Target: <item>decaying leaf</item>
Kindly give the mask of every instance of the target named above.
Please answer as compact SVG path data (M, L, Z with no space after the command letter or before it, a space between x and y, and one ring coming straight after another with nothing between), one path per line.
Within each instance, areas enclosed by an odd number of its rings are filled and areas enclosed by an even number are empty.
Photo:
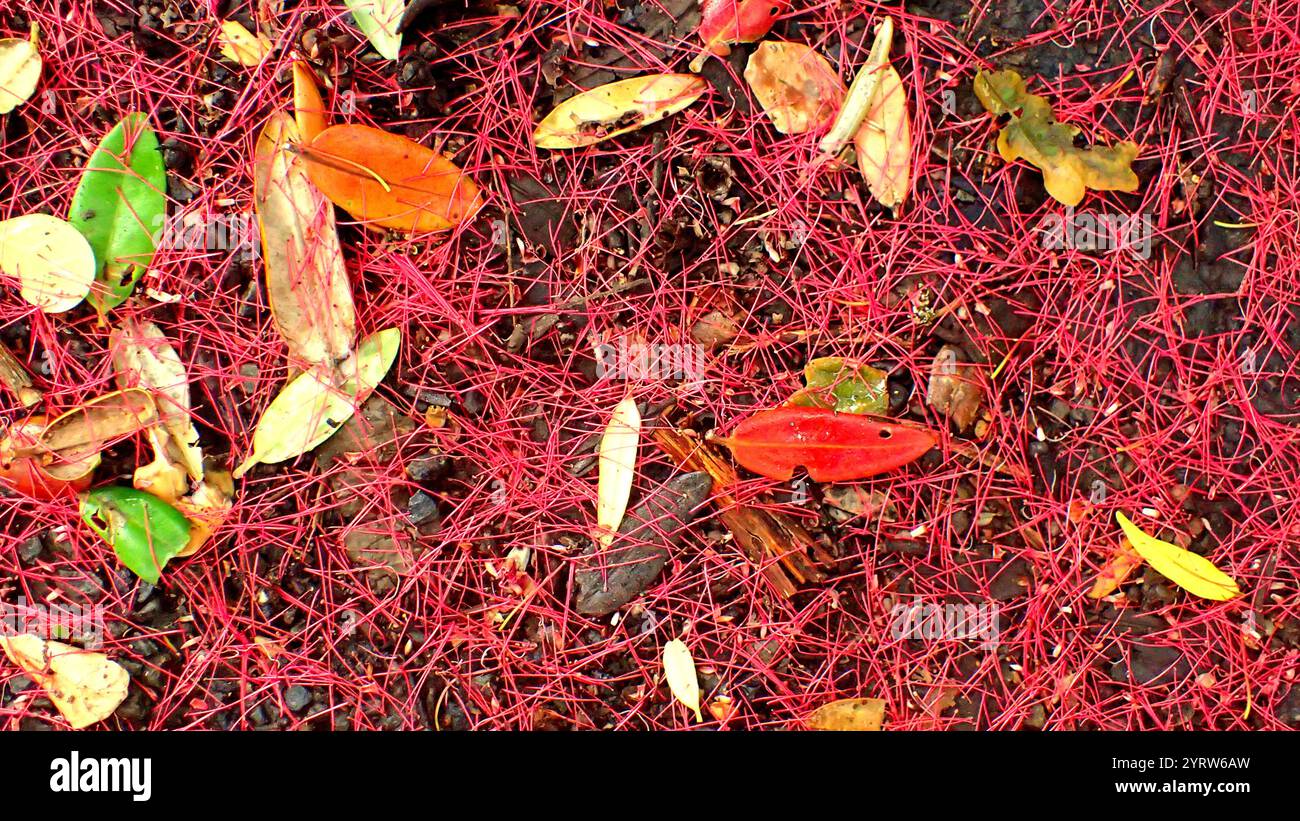
M0 115L7 114L32 96L39 81L42 69L42 59L38 47L38 29L33 21L30 39L12 38L0 39Z
M602 548L608 547L623 520L635 476L641 421L634 397L629 394L616 406L604 431L599 448L599 466L596 540Z
M875 698L850 698L835 701L821 706L807 718L806 723L810 729L825 731L880 731L882 726L886 704L884 700Z
M254 203L260 224L269 303L278 331L287 344L291 360L303 366L318 365L331 366L344 359L352 352L356 332L354 304L331 204L311 182L303 162L289 147L299 140L298 126L286 113L276 111L268 121L257 142L254 165Z
M207 474L192 494L176 500L173 505L190 522L190 533L188 543L176 554L177 558L193 555L212 537L224 522L232 507L233 490L230 473L222 471L214 471Z
M882 70L875 96L864 120L854 138L858 165L874 198L886 207L896 211L906 199L911 186L911 130L905 90L897 71L890 65L885 65Z
M790 8L790 0L701 0L701 22L697 33L704 45L702 52L692 61L689 67L692 72L699 72L710 55L727 56L730 52L730 45L757 41L769 32L777 18Z
M665 644L662 653L662 661L666 680L670 690L678 702L694 712L697 722L702 721L700 702L701 694L693 658L689 649L683 641L674 638Z
M410 232L446 231L474 215L483 204L478 187L460 168L440 154L405 137L362 125L341 124L328 127L300 150L312 183L331 201L348 211L355 218L378 226Z
M793 394L786 404L797 406L827 408L846 413L884 415L889 408L888 374L873 367L840 357L821 357L808 362L804 370L806 387Z
M1146 534L1121 512L1116 511L1116 518L1133 549L1157 571L1186 591L1200 597L1217 601L1226 601L1242 595L1235 581L1204 557Z
M0 271L19 280L22 299L48 313L61 313L71 309L82 302L89 293L95 278L96 266L94 253L89 243L75 227L56 217L43 214L29 214L0 222Z
M976 95L987 110L995 116L1006 115L1010 118L999 134L997 142L999 153L1009 163L1021 158L1043 171L1045 189L1054 198L1067 206L1076 206L1083 198L1086 190L1134 192L1140 183L1130 166L1137 156L1140 146L1126 140L1111 147L1096 146L1084 149L1075 147L1074 138L1081 130L1077 127L1056 122L1049 104L1043 97L1027 93L1024 79L1016 71L1004 70L996 72L978 72L974 82Z
M830 157L838 156L845 146L858 132L866 118L877 95L885 69L889 64L889 55L892 44L894 25L891 17L885 16L877 28L867 59L854 78L831 128L819 144L819 150Z
M298 136L303 142L310 143L317 135L328 127L328 113L318 87L314 72L304 60L294 60L293 68L294 107Z
M951 419L959 430L967 430L979 414L983 392L976 367L959 362L959 350L953 346L945 345L938 352L932 364L926 397L928 404Z
M38 445L39 437L49 421L43 415L38 414L9 425L0 441L0 486L32 498L51 499L66 497L87 489L91 483L93 470L98 463L98 455L86 459L81 466L66 465L64 473L67 478L58 478L47 473L39 458L43 451Z
M17 398L23 407L30 407L40 403L43 398L43 394L35 385L31 374L23 364L8 347L0 342L0 383Z
M400 24L406 8L406 0L344 0L344 4L349 8L358 28L371 43L379 54L389 60L398 60L402 39Z
M1100 572L1087 597L1094 599L1100 599L1113 593L1131 574L1143 561L1142 557L1133 549L1127 538L1123 538L1120 542L1115 552Z
M18 454L40 456L43 469L52 476L64 481L71 481L87 474L98 464L100 451L123 438L148 429L157 419L156 405L147 390L129 389L106 394L91 400L57 417L38 434L34 444Z
M218 34L218 40L222 56L245 67L256 67L271 53L273 45L270 39L259 33L255 35L239 22L234 20L222 21Z
M779 132L786 134L800 134L826 126L832 121L846 93L846 87L837 73L823 56L806 45L792 42L766 41L760 43L749 59L743 75L763 109Z
M179 464L190 479L197 482L203 478L203 456L198 444L199 437L190 415L190 396L188 375L181 359L158 326L151 322L139 322L128 318L110 337L110 347L118 385L122 388L142 388L152 392L158 412L158 422L166 436L158 438L154 443L158 456L173 464Z
M103 654L85 650L55 641L44 640L34 635L0 636L0 643L9 659L23 670L30 679L45 690L50 700L74 729L83 729L109 717L127 696L130 680L126 670Z
M560 149L584 147L643 128L685 108L697 100L709 86L704 80L692 74L655 74L631 78L606 84L571 97L560 104L543 119L534 132L534 141L537 148Z
M399 329L391 328L374 334L362 340L355 353L336 370L316 367L299 375L285 386L263 413L254 433L252 454L231 474L236 480L258 463L273 464L298 456L315 448L327 439L347 421L387 373L398 353L401 335Z

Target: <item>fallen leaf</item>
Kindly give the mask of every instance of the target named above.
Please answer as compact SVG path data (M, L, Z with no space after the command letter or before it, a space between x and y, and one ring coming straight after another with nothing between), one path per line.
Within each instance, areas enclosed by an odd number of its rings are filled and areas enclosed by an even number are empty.
M260 225L269 305L277 330L288 346L291 361L300 366L321 365L332 366L352 353L356 333L355 310L349 280L338 237L332 205L311 182L305 165L289 147L300 138L295 121L283 112L275 112L268 121L256 144L253 176L254 204Z
M310 181L330 200L359 220L407 232L422 232L446 230L473 216L483 204L478 187L461 169L441 155L405 137L362 125L342 124L328 127L301 149Z
M787 406L755 413L739 424L729 437L716 440L729 448L738 463L757 474L785 482L792 478L796 467L803 466L814 481L831 482L859 479L898 468L915 460L935 445L936 439L932 433L919 428L878 421L861 415L840 413L827 409Z
M233 506L230 474L223 471L215 471L205 477L191 495L176 500L173 505L190 522L190 535L187 544L176 554L177 558L187 557L197 552L216 532L224 522Z
M1110 559L1101 570L1087 597L1094 599L1100 599L1113 593L1143 561L1142 557L1133 549L1128 539L1124 537Z
M822 55L804 44L789 42L763 41L748 59L744 77L763 109L778 131L784 134L799 134L824 127L832 121L846 93L846 87L837 73Z
M958 362L959 350L949 344L940 349L932 363L926 398L927 403L946 416L961 430L969 428L979 414L983 393L976 367Z
M886 703L883 699L869 698L850 698L832 702L819 707L807 718L806 723L810 729L824 731L878 731L882 728Z
M1016 71L1005 70L996 72L978 72L974 82L976 95L987 110L995 116L1007 115L1009 119L999 134L997 142L999 153L1008 163L1022 158L1042 171L1046 190L1054 198L1067 206L1075 206L1082 200L1086 190L1134 192L1140 183L1130 167L1140 149L1134 142L1124 141L1110 147L1095 146L1083 149L1074 146L1074 137L1081 132L1078 127L1056 122L1050 104L1042 97L1027 93L1025 82Z
M328 113L316 82L315 73L304 60L294 60L292 70L293 78L295 118L299 137L303 142L309 143L321 132L329 126Z
M190 536L190 524L183 514L161 499L149 493L132 488L111 486L91 490L82 498L80 512L82 520L113 549L121 562L143 580L152 584L158 583L162 569L187 546Z
M693 659L689 649L680 639L672 639L664 645L662 653L662 662L666 679L670 690L678 702L694 712L697 722L702 722L700 702L701 694Z
M298 456L315 448L336 432L355 412L357 408L386 375L398 353L401 335L399 329L391 328L374 334L362 340L355 353L335 371L317 367L301 374L287 384L264 411L254 433L252 454L231 473L236 480L258 463L273 464Z
M905 90L897 71L890 65L885 65L880 76L878 89L865 117L854 138L859 169L863 175L874 198L884 206L896 211L906 199L911 187L911 130Z
M804 368L805 388L793 394L786 404L794 406L828 408L844 413L884 415L889 407L887 372L841 357L820 357L809 362Z
M563 149L584 147L643 128L685 108L697 100L709 86L704 80L692 74L651 74L609 83L578 94L564 101L548 114L536 128L533 135L536 148Z
M704 45L703 50L692 62L689 67L692 72L699 72L709 56L726 56L730 54L730 45L757 41L769 32L777 18L788 10L791 4L789 0L701 0L701 22L697 33Z
M61 313L71 309L82 302L89 293L96 274L95 256L91 246L78 230L67 222L46 214L29 214L0 222L0 271L19 280L22 298L46 313Z
M6 345L0 342L0 383L16 397L24 408L29 408L43 401L43 394L35 385L33 378L28 370Z
M405 12L406 0L343 0L351 12L357 27L370 42L379 54L389 60L398 60L402 41L402 35L399 25Z
M71 481L86 475L98 464L100 451L119 440L148 429L157 419L156 406L149 392L139 389L128 389L100 396L58 416L37 435L35 443L28 450L20 449L19 455L40 455L43 470L51 476L66 481Z
M7 114L32 96L39 81L42 69L42 59L38 47L38 29L33 21L30 39L14 38L0 39L0 115Z
M81 469L67 471L70 475L62 479L47 474L36 455L44 450L38 446L39 436L49 422L44 415L37 414L25 420L11 424L0 442L0 485L32 498L47 500L69 496L87 489L91 483L93 471L98 462L97 456Z
M46 641L34 635L0 636L0 643L9 659L21 669L36 684L44 689L50 700L73 729L82 729L109 718L127 696L130 680L126 670L103 654L85 650L55 641Z
M152 263L156 249L155 233L163 228L166 211L166 174L157 138L144 113L134 113L127 116L108 132L91 156L71 201L69 223L84 235L94 252L98 277L87 298L102 315L127 299L145 268Z
M159 327L151 322L139 322L128 318L111 334L109 343L118 386L122 388L141 388L151 392L158 412L158 422L167 437L154 442L155 449L164 451L160 458L170 453L167 462L181 465L189 478L197 482L203 478L203 456L198 444L199 436L191 417L189 379L184 364Z
M838 113L830 129L819 144L819 150L830 157L838 156L848 141L857 134L871 109L880 87L885 68L889 66L889 54L892 43L894 25L891 17L885 16L878 27L865 63L854 77Z
M629 393L615 408L600 441L598 459L599 469L597 503L597 526L596 539L602 548L608 547L623 520L635 475L641 420L634 398Z
M272 41L260 33L255 35L239 22L234 20L222 21L218 34L218 40L222 56L245 67L256 67L271 53L273 46Z
M1226 601L1242 595L1235 581L1204 557L1146 534L1121 512L1116 511L1116 518L1134 550L1158 572L1186 591L1200 597L1217 601Z

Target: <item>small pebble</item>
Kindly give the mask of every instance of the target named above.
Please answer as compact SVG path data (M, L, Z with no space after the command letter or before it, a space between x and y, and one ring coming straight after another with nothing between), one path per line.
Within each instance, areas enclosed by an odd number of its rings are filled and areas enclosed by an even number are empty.
M310 691L304 687L295 684L287 689L284 696L286 705L292 712L298 712L307 706L311 701L312 697Z

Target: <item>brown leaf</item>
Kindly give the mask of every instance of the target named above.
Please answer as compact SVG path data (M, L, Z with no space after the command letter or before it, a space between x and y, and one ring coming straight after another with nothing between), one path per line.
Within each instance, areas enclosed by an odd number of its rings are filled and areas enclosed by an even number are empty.
M45 690L50 700L75 730L90 726L111 716L128 694L129 676L125 669L101 653L84 650L55 641L47 641L33 635L0 636L0 644L11 661L20 667L30 679Z
M927 393L927 402L938 411L949 417L960 431L969 428L979 414L983 392L979 382L977 369L969 365L958 363L959 351L954 346L946 345L937 353L932 365Z

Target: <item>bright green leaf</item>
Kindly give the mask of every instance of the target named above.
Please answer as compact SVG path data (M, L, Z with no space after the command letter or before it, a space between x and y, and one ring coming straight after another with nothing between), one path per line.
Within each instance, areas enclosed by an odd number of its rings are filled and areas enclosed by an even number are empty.
M83 499L81 505L81 517L88 526L111 546L122 563L142 579L152 584L157 584L162 568L189 543L190 524L184 515L162 500L150 494L132 488L113 486L89 491Z

